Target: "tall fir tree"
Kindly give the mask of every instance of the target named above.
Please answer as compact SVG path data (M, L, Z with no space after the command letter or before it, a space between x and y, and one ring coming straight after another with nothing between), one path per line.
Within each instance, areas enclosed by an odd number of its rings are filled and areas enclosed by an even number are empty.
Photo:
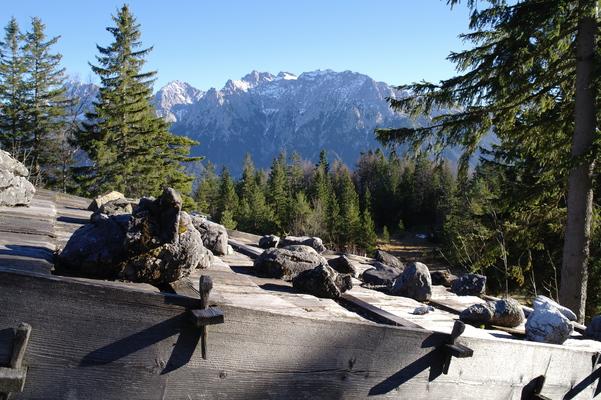
M77 138L77 142L90 158L92 164L77 170L79 180L89 195L109 190L121 191L130 196L158 195L163 187L170 186L186 195L190 194L193 179L185 173L183 163L198 159L189 157L190 147L197 143L187 138L171 134L165 121L157 116L151 103L153 79L157 72L142 72L145 58L153 48L142 48L140 27L127 5L123 5L113 19L115 25L106 29L115 39L108 47L97 46L99 54L96 58L98 65L90 65L101 81L98 100L94 104L94 111L87 115L87 120Z
M220 178L219 195L219 200L217 212L215 216L216 220L230 229L234 229L236 225L235 217L238 207L238 196L236 192L234 182L227 168L223 167Z
M259 184L257 174L250 154L246 154L244 162L242 177L239 183L239 205L237 213L237 218L239 229L246 231L264 233L275 229L275 216L272 210L267 203L263 189Z
M27 32L25 39L24 54L28 68L26 83L28 94L26 104L25 117L27 125L26 140L29 155L27 164L30 170L30 180L37 186L43 184L52 188L65 188L63 182L65 178L61 163L61 146L65 145L64 136L64 131L70 128L67 119L67 111L72 102L64 96L66 92L64 70L60 65L61 55L52 51L53 46L57 43L59 37L47 38L45 31L45 26L39 18L33 17L31 26L31 30Z
M400 99L391 99L392 107L415 115L429 112L438 107L454 112L441 111L433 120L431 125L421 128L382 129L377 132L382 142L409 142L416 148L441 149L448 146L463 146L466 150L461 160L462 171L467 171L468 157L477 150L482 138L492 130L509 151L502 155L509 164L524 157L523 148L544 165L550 166L562 179L567 197L567 214L561 278L560 302L577 313L580 321L584 319L587 288L587 261L589 256L593 198L592 181L595 163L598 157L598 112L595 105L599 96L596 52L598 27L597 0L526 0L515 3L507 1L488 1L488 7L480 8L480 2L467 0L471 12L470 32L462 37L474 47L450 55L449 59L457 65L460 75L436 84L426 82L405 86L413 95ZM450 0L452 6L460 0Z
M0 147L11 154L21 162L27 162L28 154L24 139L27 131L26 114L27 86L26 82L27 64L23 48L23 37L16 19L13 17L6 26L4 37L0 45L0 102L1 106L0 111Z
M217 214L217 210L219 197L219 179L216 174L214 164L209 161L202 172L198 186L194 197L199 211L208 214L213 217Z
M286 161L285 154L282 153L273 161L269 175L267 197L268 202L274 211L276 218L276 222L278 226L280 233L284 233L289 223L289 210L290 204L288 195L289 191L288 178L286 168Z
M366 189L363 197L364 199L364 203L361 215L361 223L359 235L358 234L359 245L367 254L371 254L375 249L377 241L377 235L375 231L375 225L371 213L371 195L369 189Z

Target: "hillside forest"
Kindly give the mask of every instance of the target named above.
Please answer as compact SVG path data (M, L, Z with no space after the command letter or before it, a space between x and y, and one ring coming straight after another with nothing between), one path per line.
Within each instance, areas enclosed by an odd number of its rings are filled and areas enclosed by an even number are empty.
M204 159L190 157L190 147L203 145L169 131L169 124L157 115L151 101L156 71L146 71L143 66L152 49L142 46L142 30L128 6L120 7L107 31L114 37L112 43L97 47L97 58L89 64L100 81L100 91L91 109L84 108L85 99L67 97L65 71L61 66L61 56L54 49L60 37L47 37L43 21L34 17L24 30L14 18L7 22L0 43L0 146L29 167L31 181L39 187L90 197L115 189L131 197L156 196L167 185L183 193L187 209L204 213L229 228L260 234L318 235L334 250L370 254L376 247L409 234L421 234L436 246L439 259L453 270L481 272L489 277L490 289L499 293L544 294L560 301L579 313L580 320L601 313L601 232L599 222L598 144L599 140L597 102L599 95L597 16L594 1L522 1L518 2L490 1L485 8L476 9L476 2L467 1L471 9L470 30L463 38L472 47L448 57L457 67L458 75L436 84L425 82L399 87L412 95L389 101L392 108L418 117L437 109L454 110L432 118L430 127L386 127L375 132L382 145L376 149L365 149L355 165L346 165L322 152L318 160L304 160L297 153L277 155L268 171L254 168L251 153L242 161L243 173L238 177ZM440 156L448 146L458 146L466 151L458 164L451 164ZM493 145L481 148L479 140L492 132L497 139ZM192 177L185 167L193 163L202 163L202 173ZM410 144L412 150L398 154L398 144ZM467 162L478 153L476 167Z

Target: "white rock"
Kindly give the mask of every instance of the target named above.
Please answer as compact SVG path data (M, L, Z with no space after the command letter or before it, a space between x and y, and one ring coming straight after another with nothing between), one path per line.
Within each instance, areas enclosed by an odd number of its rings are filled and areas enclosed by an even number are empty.
M88 211L95 211L99 209L103 205L111 201L121 199L125 199L125 195L117 191L112 191L99 196L98 196L92 201L88 207Z
M526 336L528 340L539 342L555 344L563 344L569 337L573 330L573 327L569 319L564 316L561 311L549 304L543 306L539 306L530 314L526 323Z
M28 205L31 201L35 193L35 187L27 179L29 173L26 167L21 163L15 159L6 151L0 150L0 206L9 206Z
M560 312L568 319L571 321L576 321L577 317L573 311L566 307L562 306L553 300L547 297L542 295L537 295L533 302L533 307L534 309L542 307L548 307L550 306L556 308Z

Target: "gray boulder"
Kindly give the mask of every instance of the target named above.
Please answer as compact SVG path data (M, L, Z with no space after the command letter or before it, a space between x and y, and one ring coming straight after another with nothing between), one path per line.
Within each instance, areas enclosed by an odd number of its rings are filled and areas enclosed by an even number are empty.
M88 206L88 210L94 212L100 209L101 206L111 201L122 199L125 199L125 195L117 191L112 191L96 197Z
M431 306L423 305L424 306L419 306L414 309L412 313L414 315L424 315L435 310L435 308Z
M558 309L551 305L547 304L536 308L529 314L526 324L526 338L532 341L555 344L563 344L569 337L573 330L572 324Z
M312 269L320 265L327 265L326 259L317 253L312 247L298 245L296 246L290 246L286 248L271 248L264 251L254 262L254 267L259 275L290 281L301 272L307 270Z
M300 237L294 236L287 236L280 240L279 247L285 247L291 245L303 245L311 247L320 253L324 252L326 249L321 239L317 237L299 236Z
M432 294L432 286L430 274L428 268L425 264L418 262L410 262L405 268L401 275L394 282L393 286L389 292L393 295L402 296L412 298L421 302L429 300Z
M505 327L518 327L525 319L524 313L519 303L513 299L501 299L494 301L489 301L485 303L475 304L462 311L459 318L463 321L474 324L487 324Z
M433 271L430 273L433 286L434 285L441 285L447 287L451 287L453 282L457 279L457 276L453 274L448 270L439 270L437 271Z
M264 249L278 247L279 241L280 243L280 239L278 236L274 235L265 235L260 238L258 243L259 247Z
M382 250L379 249L375 251L375 253L374 258L378 261L389 266L402 270L404 269L404 264L396 257Z
M55 267L57 272L61 274L81 276L100 279L115 279L120 273L120 265L127 256L127 252L125 244L125 238L131 217L130 215L122 215L110 217L103 214L90 223L81 227L74 232L62 251L57 256Z
M587 327L585 331L585 335L590 338L599 341L601 341L601 315L596 315L598 316L593 317L590 323Z
M132 214L133 210L131 203L127 199L123 198L118 199L109 201L101 205L90 217L93 222L101 213L107 216L111 216L128 214Z
M357 277L357 270L353 265L349 258L344 255L333 259L329 259L328 262L329 266L339 273L345 274L349 274L354 277Z
M338 299L342 293L352 288L352 283L350 275L337 273L334 269L327 265L319 265L313 269L302 271L292 279L293 287L300 292L310 294L322 298Z
M377 261L373 263L373 267L363 272L361 278L365 284L376 286L385 286L389 287L393 285L394 281L402 274L403 270L384 264Z
M145 252L128 257L122 264L122 277L131 281L155 284L163 284L175 281L187 276L198 267L208 267L210 263L210 256L208 252L203 246L202 238L199 232L195 229L190 217L187 213L182 211L179 216L179 226L181 230L176 239L161 244L157 247L152 248Z
M472 295L477 296L485 292L486 282L487 277L482 275L476 274L466 274L454 280L451 286L451 291L456 294L462 296Z
M212 251L215 255L228 255L228 234L226 229L224 226L208 220L206 218L198 216L193 216L192 221L195 227L200 233L202 237L204 246Z
M213 255L203 245L201 236L192 223L190 216L181 210L181 198L174 190L167 188L158 199L142 198L132 215L127 214L110 216L98 212L92 222L76 231L57 258L57 268L77 275L95 278L112 279L122 279L159 285L175 281L189 275L192 270L198 267L209 267Z
M6 151L0 150L0 206L24 206L29 205L35 193L35 187L27 179L29 172L25 166L14 158Z
M576 321L577 317L573 311L566 307L562 306L553 300L543 295L539 295L535 297L533 304L533 308L537 309L536 308L552 306L556 308L559 311L567 318L571 321Z

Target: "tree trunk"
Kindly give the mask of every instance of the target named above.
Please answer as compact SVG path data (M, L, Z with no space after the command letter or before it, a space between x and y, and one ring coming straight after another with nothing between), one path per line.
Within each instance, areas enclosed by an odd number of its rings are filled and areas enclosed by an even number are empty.
M578 25L576 61L575 124L571 150L573 165L569 173L567 203L567 220L564 243L559 299L561 303L575 312L580 322L584 321L588 278L587 267L589 254L590 232L592 216L592 177L594 166L594 158L591 152L596 126L595 93L593 85L596 20L591 0L580 0L578 5L580 13Z

